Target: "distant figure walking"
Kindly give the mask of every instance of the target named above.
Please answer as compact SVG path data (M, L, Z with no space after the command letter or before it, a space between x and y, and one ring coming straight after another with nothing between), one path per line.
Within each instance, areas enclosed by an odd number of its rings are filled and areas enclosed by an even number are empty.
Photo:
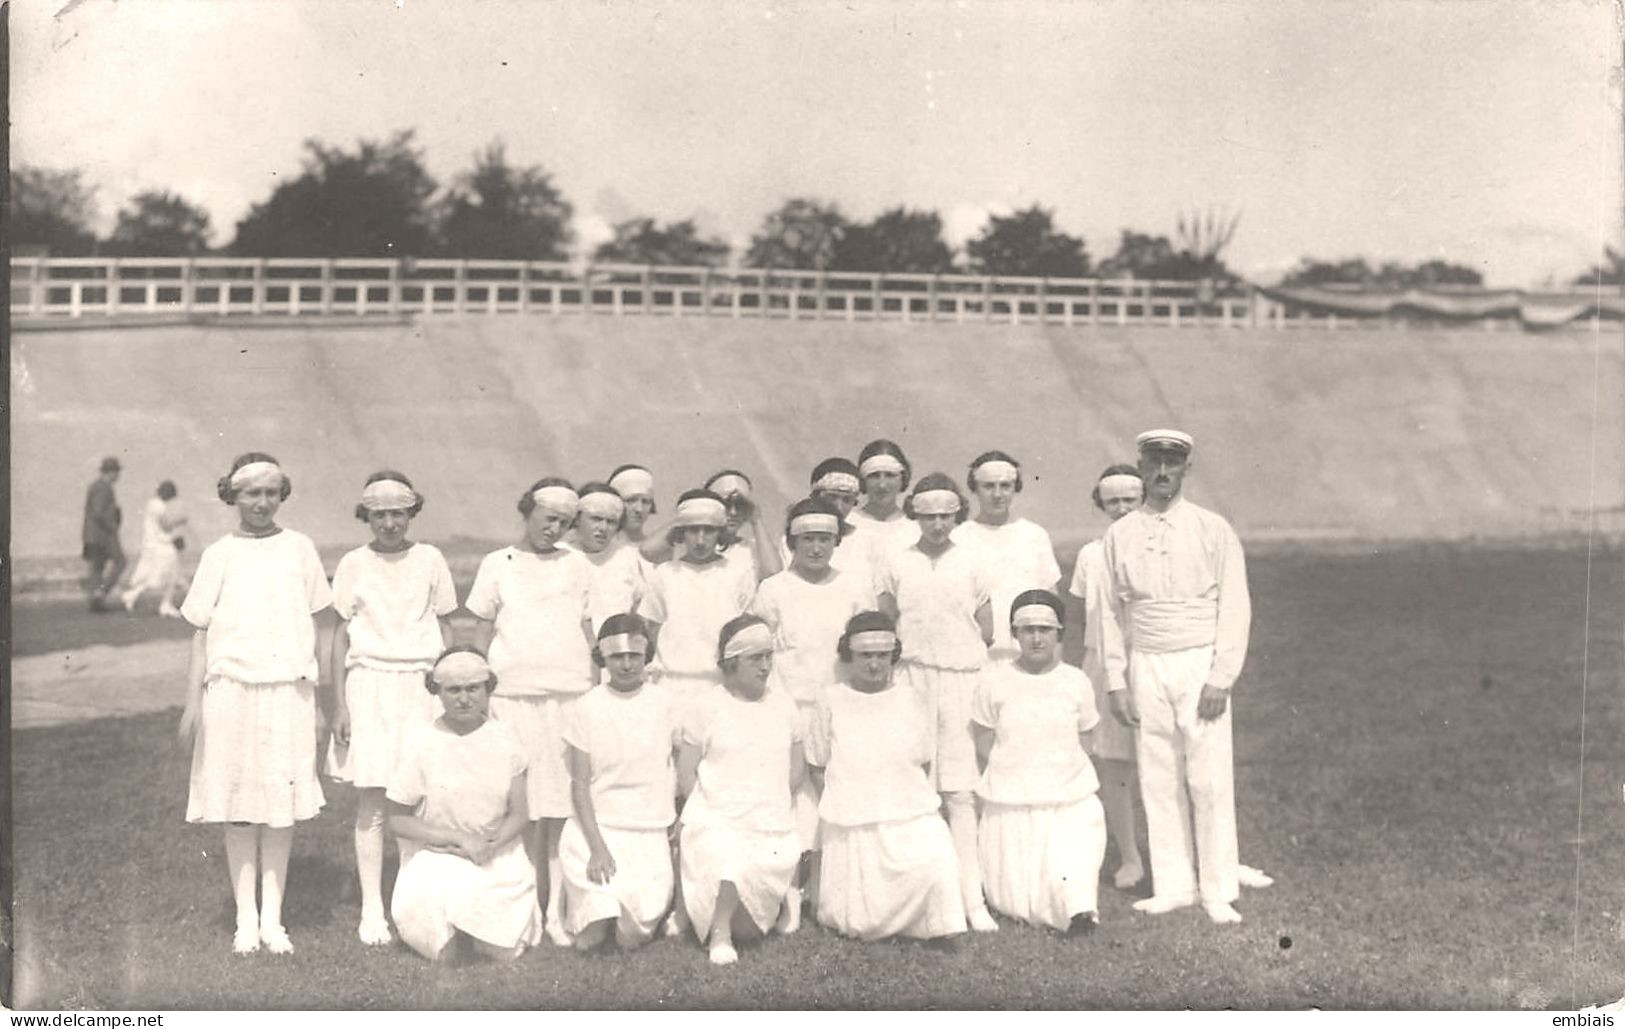
M122 575L127 562L119 541L121 514L113 489L121 470L119 459L109 456L101 461L98 478L88 486L84 508L82 557L89 565L86 587L90 611L101 612L108 610L107 597ZM110 572L104 578L104 570Z
M124 608L132 613L143 592L153 590L159 597L158 613L165 617L180 618L180 612L173 601L179 577L179 555L185 544L182 530L189 519L177 498L178 492L173 482L165 479L159 486L154 497L148 499L143 515L141 552L127 587L121 597Z

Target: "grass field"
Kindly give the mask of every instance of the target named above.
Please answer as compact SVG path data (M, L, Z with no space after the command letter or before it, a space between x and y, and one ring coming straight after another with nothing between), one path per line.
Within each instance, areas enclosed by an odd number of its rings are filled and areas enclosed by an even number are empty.
M738 967L713 971L697 944L660 941L634 956L583 957L544 946L512 966L430 967L403 948L365 949L353 937L360 902L352 880L349 789L328 784L329 808L296 834L286 918L299 952L288 958L230 956L231 913L219 830L183 824L187 759L173 742L174 713L15 732L13 741L16 967L14 1006L157 1008L707 1008L711 1007L1366 1008L1572 1008L1625 995L1625 825L1619 801L1625 758L1625 701L1621 694L1625 567L1617 553L1599 555L1588 570L1585 554L1415 548L1371 555L1280 555L1254 560L1255 642L1238 694L1236 751L1242 858L1277 875L1277 887L1243 895L1244 926L1219 929L1193 910L1153 919L1129 911L1130 897L1104 887L1102 931L1081 942L1010 925L946 955L905 944L858 945L814 928L746 950Z

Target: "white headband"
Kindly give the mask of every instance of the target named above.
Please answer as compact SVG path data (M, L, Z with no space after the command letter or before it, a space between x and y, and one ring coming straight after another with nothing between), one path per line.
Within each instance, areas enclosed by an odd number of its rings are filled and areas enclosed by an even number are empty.
M734 474L726 474L715 479L706 487L720 496L725 497L734 493L749 497L751 493L751 485L744 477Z
M873 455L861 462L859 470L861 476L865 477L876 472L894 472L902 475L906 469L902 462L888 452Z
M652 496L654 489L654 481L651 473L641 468L633 468L623 470L610 478L609 483L623 498L639 495Z
M231 474L230 482L232 489L241 489L251 484L268 485L272 482L279 484L283 481L284 474L279 465L272 462L256 461L244 465Z
M1012 612L1011 627L1036 626L1050 627L1058 629L1062 627L1061 621L1053 608L1046 604L1035 603L1025 605Z
M989 460L975 467L973 474L973 478L989 482L1009 481L1013 482L1019 479L1019 471L1015 465L1002 460Z
M931 489L914 494L911 501L913 510L916 515L931 515L956 514L961 508L961 499L956 491L944 489Z
M774 649L771 632L765 624L753 623L729 638L723 648L722 656L724 660L752 653L770 652Z
M455 686L485 683L490 679L492 670L484 657L474 652L460 651L447 656L435 665L431 673L431 678L437 686Z
M718 500L708 497L695 497L678 503L674 519L674 527L703 526L720 528L726 523L726 511L724 505Z
M827 491L856 493L860 491L860 483L858 478L850 473L838 471L832 471L826 473L811 485L814 491Z
M837 515L817 512L810 512L792 518L788 527L788 535L794 536L810 532L821 532L839 535L840 521Z
M848 640L848 649L853 652L890 652L895 649L897 642L897 637L895 633L885 630L871 630L853 634Z
M417 500L417 496L413 489L396 480L381 480L369 484L363 489L360 503L365 510L372 511L397 510L408 510L414 506Z
M578 508L579 500L578 494L571 488L558 485L550 485L534 490L531 495L536 505L545 507L572 518Z
M602 516L611 519L618 519L624 511L624 502L619 496L605 492L593 492L579 498L578 505L582 513Z
M598 641L598 647L601 655L605 657L629 653L647 654L647 639L640 635L624 633L604 637Z
M1097 487L1102 500L1124 497L1144 497L1144 484L1140 476L1124 473L1119 473L1105 477L1098 481Z

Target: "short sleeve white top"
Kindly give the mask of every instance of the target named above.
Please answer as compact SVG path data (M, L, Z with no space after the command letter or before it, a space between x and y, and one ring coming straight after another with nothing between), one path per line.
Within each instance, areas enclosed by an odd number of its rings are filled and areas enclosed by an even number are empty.
M755 587L721 559L698 565L674 558L657 565L641 610L648 619L661 623L657 659L664 670L674 674L695 676L713 674L717 668L716 654L720 630L726 622L749 609Z
M625 694L602 684L589 691L566 710L563 732L564 742L589 756L591 768L590 791L596 821L602 826L639 830L665 828L675 820L674 798L676 783L673 749L678 737L669 691L647 685Z
M682 819L686 825L725 825L765 832L781 832L795 828L789 777L792 746L803 741L804 733L794 705L787 697L769 690L756 702L738 698L719 684L707 688L690 708L682 733L683 741L700 749L697 783L683 810Z
M333 598L316 547L306 535L284 528L272 535L258 538L233 534L221 538L205 549L180 612L192 626L207 630L206 679L227 678L246 683L274 683L318 679L313 614L327 607Z
M579 551L592 567L592 581L589 598L589 608L595 634L605 620L616 614L636 613L646 589L637 548L614 540L596 554Z
M349 644L346 667L360 666L389 671L429 670L444 647L438 617L450 615L458 605L450 570L442 553L430 543L415 543L405 551L383 555L367 545L346 553L338 563L333 582L333 601L336 613L347 621Z
M915 546L889 556L876 570L876 591L892 595L898 607L898 632L903 648L903 657L932 667L971 671L982 666L987 654L975 616L976 609L989 600L990 590L987 576L975 552L959 544L953 544L933 559Z
M925 703L916 691L895 684L877 693L865 693L838 681L822 692L809 727L808 761L825 768L824 791L819 802L819 817L832 824L849 827L903 820L937 812L942 800L927 777L926 766L934 755L935 735Z
M545 693L580 693L590 688L595 678L590 649L581 626L587 615L593 568L581 554L560 547L544 555L512 545L487 555L481 563L465 606L476 616L496 623L488 659L498 679L497 695L533 695Z
M484 836L490 835L507 816L509 792L513 779L528 767L520 743L509 726L492 718L468 734L459 735L439 720L420 728L409 739L392 774L386 793L388 800L415 807L415 814L431 825Z
M951 539L979 554L989 577L994 634L992 649L1014 654L1016 646L1009 630L1010 607L1017 594L1029 589L1056 590L1061 575L1050 536L1040 525L1023 518L1017 518L997 527L974 521L965 522L955 528Z
M1105 669L1101 649L1102 613L1111 600L1107 584L1108 575L1101 541L1095 540L1084 544L1077 556L1068 592L1083 601L1085 606L1085 625L1082 642L1083 650L1082 668L1096 686L1105 686Z
M1059 663L1041 674L1029 674L1008 661L991 664L978 686L972 702L972 721L995 731L994 743L976 793L995 803L1033 805L1066 803L1082 799L1098 791L1099 782L1079 735L1093 729L1099 719L1089 678L1072 665Z
M822 688L837 677L838 665L836 646L847 621L855 614L875 607L872 583L836 569L821 583L810 582L790 568L761 582L751 610L766 621L774 637L774 661L768 688L786 691L796 702L811 703Z
M155 496L148 499L144 508L142 524L142 548L159 548L172 545L173 533L164 528L161 521L169 507L163 499Z

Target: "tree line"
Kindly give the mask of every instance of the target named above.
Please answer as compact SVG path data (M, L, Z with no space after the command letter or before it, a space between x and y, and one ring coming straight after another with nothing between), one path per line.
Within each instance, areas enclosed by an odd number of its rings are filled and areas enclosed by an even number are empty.
M413 130L403 130L383 140L361 140L351 149L307 139L300 174L276 186L237 222L229 244L212 250L209 212L170 190L149 190L128 199L106 238L95 235L95 190L78 170L14 166L9 175L9 243L14 253L42 252L57 256L193 256L211 253L253 257L428 257L566 260L574 244L573 207L543 167L512 164L500 138L483 147L444 190L428 172ZM1222 285L1241 281L1222 259L1239 225L1239 216L1208 210L1179 214L1173 236L1123 229L1111 255L1096 261L1081 238L1061 231L1051 209L1038 204L990 219L960 254L944 240L940 214L898 205L865 222L847 217L835 203L797 196L766 215L740 259L744 267L832 271L1207 280ZM722 267L732 255L728 242L703 233L691 219L664 223L636 216L613 226L613 235L589 254L597 262ZM1374 267L1362 259L1328 261L1306 257L1283 281L1283 286L1343 283L1389 288L1482 284L1481 275L1471 267L1435 260L1412 266L1389 262ZM1625 259L1609 250L1608 260L1575 281L1587 284L1625 282Z

